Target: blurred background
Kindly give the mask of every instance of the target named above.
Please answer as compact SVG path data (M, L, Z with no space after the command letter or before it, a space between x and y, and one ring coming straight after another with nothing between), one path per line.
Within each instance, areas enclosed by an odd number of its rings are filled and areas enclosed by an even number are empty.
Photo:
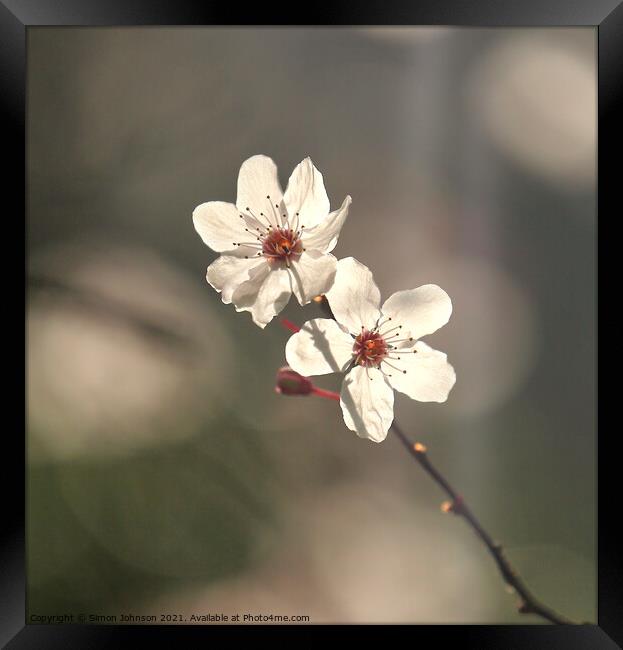
M459 378L446 404L422 404L396 394L396 417L462 493L539 597L565 615L584 621L596 621L595 446L596 37L594 29L331 28L315 29L205 28L31 28L28 32L28 440L27 533L29 614L307 614L313 622L536 623L541 619L519 615L490 557L463 521L439 511L443 495L390 435L382 445L362 440L345 428L337 404L314 398L277 396L273 381L289 334L276 320L262 332L246 313L236 314L205 281L205 269L217 256L200 241L190 221L193 207L208 200L235 201L237 170L247 157L262 152L276 160L284 188L292 168L308 154L323 174L333 210L350 193L354 201L335 254L354 256L373 269L383 296L426 283L440 284L454 300L453 319L426 342L446 352ZM321 314L315 303L302 309L292 302L282 315L298 323ZM340 378L328 375L316 383L336 390Z

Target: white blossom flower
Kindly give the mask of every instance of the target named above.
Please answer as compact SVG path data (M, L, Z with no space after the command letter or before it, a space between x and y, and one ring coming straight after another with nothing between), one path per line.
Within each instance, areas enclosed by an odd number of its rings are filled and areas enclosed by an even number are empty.
M393 420L394 389L415 400L441 402L445 401L456 380L454 369L447 361L446 354L433 349L418 339L434 332L448 322L452 309L451 299L440 287L431 284L394 293L381 307L379 290L369 269L354 258L346 258L339 261L334 285L326 295L335 320L318 318L307 322L286 344L286 359L292 369L304 376L346 372L340 395L340 402L346 426L362 437L377 442L383 441Z
M214 201L201 204L193 212L193 224L204 243L221 255L207 269L207 282L219 292L225 304L233 303L237 311L250 311L255 324L263 328L284 308L293 292L301 305L307 304L316 296L329 290L335 278L337 260L330 253L336 245L341 228L347 216L352 197L347 196L339 209L329 214L329 203L322 176L308 157L293 170L284 195L279 183L276 165L270 157L256 154L245 161L239 170L236 204Z

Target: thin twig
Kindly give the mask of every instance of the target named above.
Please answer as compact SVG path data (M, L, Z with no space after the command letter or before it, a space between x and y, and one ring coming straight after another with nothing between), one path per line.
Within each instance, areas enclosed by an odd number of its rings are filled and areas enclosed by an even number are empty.
M571 620L567 619L539 601L526 586L517 572L512 566L504 555L502 547L499 543L495 542L490 535L484 528L463 499L450 484L446 478L433 466L428 456L426 447L420 443L413 443L394 420L391 427L410 454L451 499L451 503L446 506L445 510L463 517L486 547L493 557L502 576L506 583L516 591L521 600L518 610L522 613L538 615L552 623L561 624L573 624Z

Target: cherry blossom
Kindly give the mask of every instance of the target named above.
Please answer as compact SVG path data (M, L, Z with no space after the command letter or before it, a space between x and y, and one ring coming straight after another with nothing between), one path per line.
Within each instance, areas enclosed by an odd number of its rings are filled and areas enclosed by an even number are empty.
M331 253L337 243L340 231L348 213L351 197L347 196L338 210L331 212L322 176L308 157L296 166L290 177L286 191L282 193L275 163L267 156L255 155L245 161L239 170L236 204L214 201L201 204L193 211L193 222L196 230L205 244L221 255L208 268L206 277L209 284L220 293L223 303L232 303L237 311L248 311L257 325L263 328L284 308L293 292L301 305L309 303L315 296L327 292L333 284L338 261Z
M456 380L455 373L445 354L430 347L419 338L434 332L448 322L452 311L451 298L439 287L432 284L394 293L381 305L380 292L369 269L354 258L346 258L338 261L338 270L333 287L325 294L336 320L319 318L308 321L286 344L286 359L291 368L302 375L309 376L340 372L345 373L340 396L340 403L346 425L360 436L378 442L383 441L393 420L394 389L415 400L426 402L444 402Z

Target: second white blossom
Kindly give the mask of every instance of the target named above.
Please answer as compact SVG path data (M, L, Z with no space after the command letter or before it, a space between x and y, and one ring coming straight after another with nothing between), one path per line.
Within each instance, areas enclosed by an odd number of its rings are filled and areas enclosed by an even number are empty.
M380 293L368 268L352 257L339 260L335 283L326 296L335 319L314 319L304 324L300 331L291 337L286 346L286 359L292 369L304 376L345 372L340 399L345 424L360 436L378 442L384 440L393 420L394 389L418 401L445 401L456 379L454 370L443 353L433 349L418 339L437 330L449 321L452 310L451 300L441 288L435 285L426 285L410 290L396 292L381 306Z

